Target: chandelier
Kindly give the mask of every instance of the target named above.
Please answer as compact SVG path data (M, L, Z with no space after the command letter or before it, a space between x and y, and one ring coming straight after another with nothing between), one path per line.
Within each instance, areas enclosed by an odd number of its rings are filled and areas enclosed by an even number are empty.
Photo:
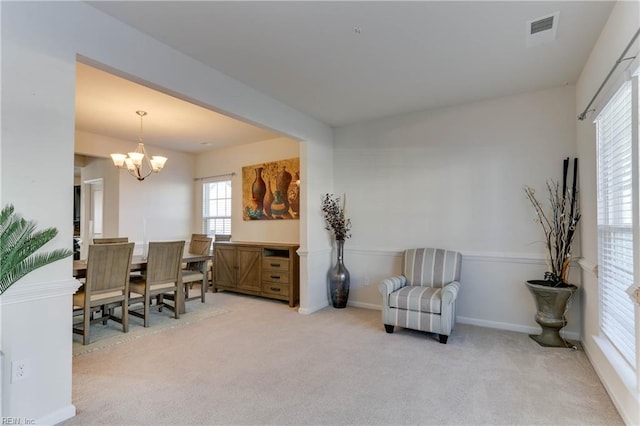
M167 157L159 156L155 156L149 157L145 149L143 141L143 117L148 114L144 111L135 111L140 117L140 134L137 148L135 152L129 152L127 155L118 153L111 154L114 165L119 168L126 168L130 174L140 181L142 181L152 173L157 173L162 170L167 160Z

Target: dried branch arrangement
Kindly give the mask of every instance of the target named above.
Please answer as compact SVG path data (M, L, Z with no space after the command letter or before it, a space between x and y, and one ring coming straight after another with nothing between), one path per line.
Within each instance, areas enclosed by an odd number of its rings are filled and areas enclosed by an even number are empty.
M573 169L573 180L570 186L567 181L570 163L569 158L564 159L562 186L558 181L548 181L547 186L549 206L546 210L536 197L534 189L528 186L523 189L534 208L545 237L547 268L545 279L551 286L568 285L567 278L569 264L572 258L572 247L577 227L581 217L579 210L579 205L577 185L577 175L578 159L574 158Z
M322 210L325 221L325 229L333 232L336 240L344 240L350 238L351 220L345 217L346 195L342 203L339 196L335 197L331 194L325 194L322 203Z

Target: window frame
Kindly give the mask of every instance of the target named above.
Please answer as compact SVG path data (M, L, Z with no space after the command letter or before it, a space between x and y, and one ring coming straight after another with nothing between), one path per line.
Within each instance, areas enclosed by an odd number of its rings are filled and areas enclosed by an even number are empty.
M638 76L627 73L624 79L616 85L610 96L599 110L594 122L596 126L597 208L597 226L599 309L599 328L602 333L635 372L638 367L638 329L635 325L637 309L631 295L636 291L640 276L640 192L639 179L640 161L638 149L638 107L639 95ZM621 207L625 202L611 201L606 206L602 205L602 180L603 167L608 165L602 164L601 127L602 116L621 92L626 84L631 95L624 105L629 107L629 127L625 124L625 132L629 132L629 150L629 158L630 170L624 174L627 183L618 183L616 190L618 195L623 195L624 189L630 180L630 190L631 204L617 213L622 214L625 210L630 224L622 220L608 220L603 224L603 216L609 216L611 209ZM630 246L623 247L624 241L621 234L631 239L631 262L625 262L627 276L623 283L611 277L619 272L620 263L604 258L605 249L614 248L614 255L620 254L617 250L628 251ZM609 173L617 167L614 173L619 174L621 165L613 160L614 155L621 155L613 150L613 154L609 159ZM622 314L615 309L622 309L632 318L626 317L620 322L612 317ZM605 237L615 238L620 245L615 246L607 241L605 246ZM631 263L631 270L629 273L629 263ZM607 214L602 214L605 209Z
M233 184L231 176L223 176L225 177L211 178L202 181L201 193L202 197L201 224L202 233L214 238L216 234L231 234L232 230L233 196ZM209 209L211 200L226 200L224 208L228 209L228 214L220 215L210 214ZM228 184L228 197L210 197L211 184ZM209 225L209 221L227 221L221 226L222 232L216 232L218 227L215 225Z

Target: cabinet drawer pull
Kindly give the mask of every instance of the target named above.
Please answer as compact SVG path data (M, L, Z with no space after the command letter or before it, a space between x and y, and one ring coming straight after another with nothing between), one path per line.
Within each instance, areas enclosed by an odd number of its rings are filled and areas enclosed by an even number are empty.
M280 267L280 264L278 263L271 263L270 266L273 267Z
M275 279L279 279L282 278L278 275L270 275L270 278Z
M270 287L270 290L274 291L278 291L279 293L280 289L281 288Z

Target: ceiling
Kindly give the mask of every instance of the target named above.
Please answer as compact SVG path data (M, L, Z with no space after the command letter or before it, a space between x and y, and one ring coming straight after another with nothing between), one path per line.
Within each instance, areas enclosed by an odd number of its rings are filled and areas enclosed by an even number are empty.
M123 140L137 141L140 134L141 117L135 113L140 110L148 113L143 119L143 137L145 144L162 147L184 152L195 153L223 147L262 141L280 137L277 133L254 126L187 102L82 63L76 63L76 106L75 117L77 130L103 135Z
M247 1L90 1L91 5L168 45L272 97L332 126L340 126L419 110L446 106L575 83L614 4L610 1L468 1L351 1L301 1L297 2ZM276 137L274 133L227 118L115 77L81 67L78 76L78 128L99 133L120 131L117 137L130 140L138 134L139 122L134 110L148 108L149 116L145 120L145 142L191 152ZM556 39L543 44L527 47L527 22L559 11ZM189 134L193 129L202 129L196 134ZM135 97L123 103L135 91Z

